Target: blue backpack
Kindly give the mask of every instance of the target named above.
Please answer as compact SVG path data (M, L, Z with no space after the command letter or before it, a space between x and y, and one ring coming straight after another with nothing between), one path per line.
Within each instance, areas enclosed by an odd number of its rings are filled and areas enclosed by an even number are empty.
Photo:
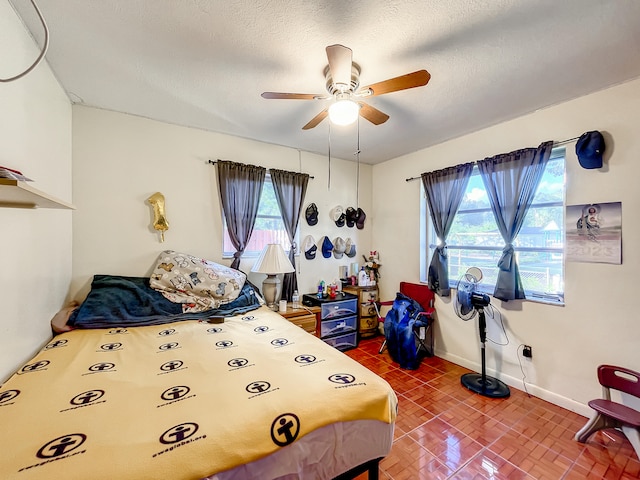
M398 292L392 306L391 310L386 314L384 322L384 332L386 340L386 345L392 359L399 364L400 368L414 370L419 367L422 357L418 355L418 351L415 340L413 330L416 320L417 314L423 310L422 306L416 301Z

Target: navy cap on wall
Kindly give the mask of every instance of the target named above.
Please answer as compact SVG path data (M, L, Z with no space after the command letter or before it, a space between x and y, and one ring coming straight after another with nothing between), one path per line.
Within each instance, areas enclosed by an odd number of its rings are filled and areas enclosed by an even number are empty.
M309 260L315 258L317 249L314 238L310 235L307 235L304 240L302 247L305 254L305 258Z
M349 227L353 227L356 223L358 218L358 214L356 209L352 207L348 207L345 214L346 216L346 225Z
M312 203L307 206L305 213L305 217L308 224L308 225L313 226L317 224L318 222L318 211L317 207L315 203Z
M322 252L322 254L324 258L330 258L332 255L332 251L334 247L333 244L330 239L326 236L325 236L323 240L322 247L321 246Z
M598 131L589 131L580 136L576 144L576 154L581 166L586 169L590 169L601 168L603 165L603 154L605 150L605 142L602 134Z

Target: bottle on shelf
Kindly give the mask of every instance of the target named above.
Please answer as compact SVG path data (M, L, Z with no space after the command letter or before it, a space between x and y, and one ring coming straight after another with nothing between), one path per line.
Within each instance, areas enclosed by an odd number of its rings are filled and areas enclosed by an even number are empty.
M361 286L367 286L368 284L368 277L366 272L364 266L363 266L360 271L358 277L358 285Z
M295 290L292 296L292 308L296 309L300 308L299 303L299 295L298 290Z

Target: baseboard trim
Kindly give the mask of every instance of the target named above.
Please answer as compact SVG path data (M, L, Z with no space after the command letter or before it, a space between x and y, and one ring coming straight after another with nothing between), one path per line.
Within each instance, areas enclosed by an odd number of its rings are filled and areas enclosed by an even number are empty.
M529 394L586 417L590 417L594 411L589 406L539 387L537 385L526 383L526 390ZM435 355L456 364L477 372L481 372L481 365L478 363L470 362L466 359L446 352L436 350ZM517 378L501 373L499 374L494 370L487 367L486 374L499 379L510 387L515 388L521 391L525 392L522 378Z

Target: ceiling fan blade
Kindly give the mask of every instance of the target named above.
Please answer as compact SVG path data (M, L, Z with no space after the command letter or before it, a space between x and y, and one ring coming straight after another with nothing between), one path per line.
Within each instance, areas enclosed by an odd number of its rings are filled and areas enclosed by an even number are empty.
M323 120L327 117L328 113L328 109L325 109L318 114L304 126L301 128L304 130L308 130L315 127Z
M425 70L420 70L415 72L393 78L364 87L361 91L371 90L370 96L380 95L397 91L426 85L432 76Z
M326 47L326 51L330 70L332 79L334 84L344 85L344 90L349 89L351 83L352 61L352 50L342 45L337 44Z
M385 122L389 119L388 115L366 103L362 102L358 102L361 108L359 112L361 116L375 125L379 125Z
M260 95L266 99L288 99L309 100L313 100L326 97L322 95L310 94L288 93L272 92L264 92Z

